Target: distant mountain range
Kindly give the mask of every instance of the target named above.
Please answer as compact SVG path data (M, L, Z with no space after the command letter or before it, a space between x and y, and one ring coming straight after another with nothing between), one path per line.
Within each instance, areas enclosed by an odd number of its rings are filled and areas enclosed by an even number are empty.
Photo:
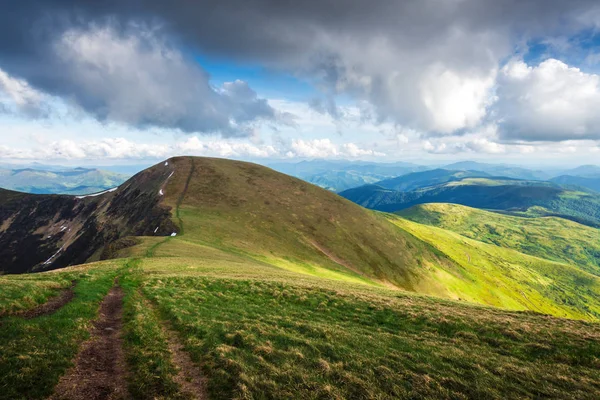
M38 194L63 194L82 195L99 192L118 186L122 183L129 177L128 175L96 169L80 168L61 169L43 166L50 169L17 168L13 169L0 168L0 188L8 189L22 192Z
M430 185L432 180L427 177L429 173L420 173L424 178L419 185L413 174L406 177L406 182L402 182L402 177L394 181L397 187L410 182L410 190L404 191L389 189L380 184L368 185L343 191L340 195L367 208L389 212L396 212L418 204L431 203L454 203L484 209L505 211L521 215L541 216L548 215L560 216L586 224L596 226L600 225L600 194L590 191L584 191L568 188L552 182L523 180L501 177L464 177L456 180L456 172L451 171L437 170L435 176L441 183ZM390 181L383 181L385 185Z
M397 190L410 190L414 187L407 183L401 183L395 184L396 179L412 173L431 171L431 175L414 175L407 179L416 181L416 186L423 187L429 184L440 183L457 179L462 176L458 172L463 172L465 177L488 177L492 176L537 181L553 180L563 176L568 176L579 178L600 179L600 167L592 165L581 166L573 169L563 170L557 168L551 170L531 169L518 166L502 164L490 164L471 161L464 161L441 166L427 166L410 163L399 162L395 163L383 163L336 160L332 161L318 160L313 160L294 163L276 163L266 164L269 168L294 176L332 191L339 192L363 185L375 183L386 188ZM561 178L556 183L571 185L598 191L598 181L583 179ZM444 177L443 170L453 171L454 177ZM404 178L397 182L408 182ZM424 181L430 179L429 183Z
M358 161L335 161L313 160L294 163L279 163L267 164L267 166L275 170L304 180L326 189L337 192L351 188L380 181L413 172L426 170L431 168L410 163L399 162L395 163L378 163Z

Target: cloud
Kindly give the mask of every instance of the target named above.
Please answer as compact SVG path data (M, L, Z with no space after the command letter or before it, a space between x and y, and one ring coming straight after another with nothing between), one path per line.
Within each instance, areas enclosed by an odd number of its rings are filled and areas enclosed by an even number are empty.
M266 144L255 144L237 139L223 139L219 138L201 139L197 136L191 136L171 144L156 144L135 142L124 138L106 138L99 140L80 141L70 140L64 140L45 142L35 148L23 149L6 146L0 146L0 158L16 160L82 160L86 159L97 160L142 159L162 159L181 154L203 156L250 158L354 158L380 156L384 153L362 148L354 143L335 144L328 139L318 139L307 141L297 139L287 143L280 143L276 145Z
M385 156L385 154L374 150L364 149L353 143L346 143L342 145L335 144L329 139L323 139L306 140L298 139L292 140L290 148L285 154L289 157L318 158L341 158L346 157L351 158L355 158L363 156Z
M63 90L81 106L100 120L116 121L135 126L176 128L186 132L221 132L225 136L246 136L245 124L259 119L274 120L276 116L275 110L243 81L228 82L216 91L209 83L209 76L198 64L163 40L156 37L150 29L132 27L130 31L119 33L111 25L103 26L93 26L86 30L72 29L65 32L55 44L54 48L62 66L62 78L65 83Z
M530 66L519 60L513 60L502 69L498 83L498 100L494 107L500 122L500 133L503 138L533 141L559 141L573 139L596 139L600 137L600 75L589 74L555 59L549 59L536 66Z
M283 2L276 0L187 1L137 0L108 1L30 0L10 4L11 12L0 15L0 67L41 91L73 99L100 118L114 118L128 123L176 126L185 131L223 131L228 135L239 135L238 123L277 118L257 97L241 104L238 97L227 98L226 87L211 91L206 75L189 54L202 53L238 62L282 70L313 82L327 98L316 107L335 116L334 98L340 94L374 105L374 121L390 121L414 129L442 134L451 134L470 129L483 122L493 96L494 83L500 63L531 38L545 37L548 41L598 25L597 1L591 0L508 0L500 2L493 0L380 0L366 8L363 0L336 0ZM99 88L98 80L107 86Z
M45 96L41 93L29 85L26 81L12 77L0 68L0 103L6 111L12 111L35 117L40 117L45 115L47 111L45 103Z

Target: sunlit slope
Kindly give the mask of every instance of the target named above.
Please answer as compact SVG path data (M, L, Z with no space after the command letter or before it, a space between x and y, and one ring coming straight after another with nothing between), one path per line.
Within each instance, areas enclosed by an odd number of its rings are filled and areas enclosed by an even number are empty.
M600 332L599 324L491 308L359 284L317 278L223 254L214 249L203 257L159 256L107 261L45 273L0 277L0 285L17 290L10 296L0 298L0 307L11 310L35 305L27 300L31 296L46 298L49 292L67 287L74 278L77 282L75 299L54 314L30 320L8 317L0 325L0 379L4 386L0 399L45 399L51 394L60 377L66 373L97 313L98 305L117 277L125 292L122 336L128 384L135 398L182 398L174 381L177 371L165 343L164 322L176 331L186 351L205 378L210 399L253 398L288 398L303 399L326 398L503 398L597 398L599 390ZM164 244L178 243L172 239Z
M171 254L176 255L183 251L194 256L194 245L215 248L290 270L306 272L321 276L331 273L378 284L391 285L413 291L418 291L445 296L445 289L437 284L427 273L426 266L442 266L450 268L452 263L428 245L390 223L384 217L356 205L328 191L256 164L220 159L182 157L169 160L165 168L173 168L174 173L164 184L162 204L172 207L173 221L180 226L179 235L156 247L162 251L178 245L181 251L173 250Z
M526 309L563 317L591 319L596 320L600 318L600 278L579 268L575 264L560 263L524 254L517 251L471 239L451 231L410 221L392 214L387 214L390 221L419 238L429 243L445 254L461 267L457 269L437 271L440 282L459 299L511 309L522 310Z
M397 213L413 221L450 230L467 237L502 247L511 248L524 253L556 261L574 264L592 274L600 275L600 230L560 218L552 217L526 218L505 215L454 204L424 204Z
M453 232L417 223L391 215L370 211L355 205L325 190L257 165L227 160L185 157L168 160L168 167L176 171L163 187L163 204L172 207L173 220L180 226L178 236L171 237L137 238L142 243L120 251L118 256L173 258L174 265L202 262L218 265L224 260L255 266L259 270L265 267L301 273L327 279L378 286L393 286L414 292L517 310L529 310L574 318L597 319L600 314L598 307L600 295L599 278L578 267L575 263L560 258L548 259L530 256L521 252L470 239Z

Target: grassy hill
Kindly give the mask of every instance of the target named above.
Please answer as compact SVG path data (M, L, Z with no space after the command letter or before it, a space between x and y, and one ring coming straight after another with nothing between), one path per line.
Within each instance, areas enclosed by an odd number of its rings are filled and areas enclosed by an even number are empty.
M376 185L369 185L344 191L340 195L359 204L372 209L389 212L394 212L420 204L431 203L454 203L478 208L513 212L528 213L533 216L551 215L559 216L595 226L600 224L600 195L590 192L569 189L550 182L520 180L505 178L465 178L458 180L427 187L407 192L403 192L386 189Z
M600 230L560 218L552 217L526 218L506 215L454 204L446 204L440 203L419 205L397 213L401 216L415 222L438 227L458 233L464 236L498 246L517 250L523 253L559 262L573 263L593 274L600 276Z
M593 274L597 264L576 262L587 238L594 239L595 230L555 219L534 243L545 252L525 254L516 232L507 243L471 239L450 225L434 227L435 216L420 219L370 211L322 189L255 164L216 159L181 157L162 162L136 176L114 192L83 199L37 196L8 192L0 193L0 211L8 212L18 203L74 202L75 207L89 207L102 232L111 216L121 228L128 214L144 233L117 237L102 252L113 259L41 273L0 276L0 399L42 399L78 380L72 376L92 362L91 371L106 371L92 363L121 358L102 390L122 390L137 398L287 399L342 398L596 398L600 391L600 276ZM558 248L544 248L543 235L551 235L568 230L576 251L561 258ZM52 312L31 318L21 316L69 289L73 299ZM121 322L104 330L106 300L116 298L123 309L115 311ZM110 340L111 351L99 359L84 356L91 347ZM134 211L152 215L153 210L169 210L170 231L163 219L133 217ZM507 226L520 218L499 215ZM194 376L203 378L194 396Z
M600 192L600 176L592 177L583 177L567 175L562 175L551 179L552 182L565 186L570 186L576 188L585 188L596 192Z
M375 183L377 185L387 189L404 192L459 180L470 177L489 177L490 175L484 172L476 171L457 171L442 169L435 169L429 171L417 172L408 174L390 179L380 181Z
M551 177L550 173L543 171L530 169L512 165L494 164L483 163L471 161L463 161L444 166L443 168L449 170L474 171L479 171L487 173L492 176L499 176L525 180L545 180Z

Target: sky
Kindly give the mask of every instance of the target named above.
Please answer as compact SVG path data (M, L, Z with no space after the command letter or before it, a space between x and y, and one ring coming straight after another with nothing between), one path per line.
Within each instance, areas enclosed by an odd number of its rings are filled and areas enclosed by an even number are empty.
M583 0L377 0L320 0L292 1L270 0L107 0L103 1L61 0L0 0L0 161L22 163L38 162L80 165L141 164L179 155L200 155L268 162L277 160L334 159L413 162L431 164L460 160L512 163L531 166L569 166L600 163L600 2Z

